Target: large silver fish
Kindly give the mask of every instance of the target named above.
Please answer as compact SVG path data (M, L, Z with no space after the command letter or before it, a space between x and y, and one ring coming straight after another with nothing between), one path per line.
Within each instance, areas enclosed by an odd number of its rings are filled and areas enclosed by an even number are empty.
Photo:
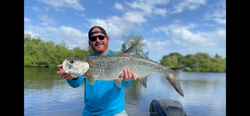
M86 57L82 57L70 59L66 59L63 63L63 70L67 73L68 73L72 76L76 77L77 76L82 76L86 78L88 78L88 82L92 85L94 85L94 80L114 80L117 86L121 88L121 84L122 80L119 76L123 71L123 69L128 68L135 73L137 77L145 88L147 87L146 85L147 81L147 77L152 74L160 74L164 76L170 83L179 94L184 97L183 91L182 90L177 80L177 76L179 72L186 68L187 67L175 68L171 68L167 67L148 59L135 55L135 49L138 44L137 42L136 44L132 45L128 50L121 54L109 55L94 56Z

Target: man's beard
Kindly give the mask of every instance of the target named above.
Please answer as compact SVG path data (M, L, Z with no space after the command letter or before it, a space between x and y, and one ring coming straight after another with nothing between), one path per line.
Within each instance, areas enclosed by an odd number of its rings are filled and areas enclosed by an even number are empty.
M104 42L105 43L98 43L98 45L103 45L103 48L101 49L96 48L97 46L96 47L97 43L92 47L92 48L94 52L96 52L101 53L105 51L107 48L108 50L108 43Z

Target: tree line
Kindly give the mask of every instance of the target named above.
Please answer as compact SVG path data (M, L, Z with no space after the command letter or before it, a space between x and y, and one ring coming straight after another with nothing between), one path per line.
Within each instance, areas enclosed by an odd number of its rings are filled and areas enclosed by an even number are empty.
M65 59L75 58L90 55L88 54L94 53L93 52L90 46L86 47L85 49L81 49L78 47L72 48L74 49L69 49L65 42L63 41L57 44L56 44L52 41L45 42L39 37L33 38L32 39L30 34L25 34L24 41L24 66L27 67L29 66L34 67L47 67L52 68L57 67L57 65L62 63ZM199 64L192 67L188 67L184 70L186 71L203 72L225 72L226 70L226 59L224 59L220 56L217 54L212 58L207 54L209 53L200 53L202 52L194 54L189 54L185 56L180 55L182 54L176 53L171 53L168 55L164 55L160 61L160 64L164 65L168 67L176 67L174 68L185 66L190 66L190 65L199 63ZM145 39L141 36L135 35L132 32L129 36L124 35L122 36L124 42L121 47L121 51L117 51L109 50L111 51L119 54L123 52L129 47L135 43L135 42L140 41L140 43L137 48L136 54L145 58L148 58L148 53L150 52L144 52L142 47L146 45L146 42L141 42Z
M92 53L92 49L87 48L86 50L76 47L71 50L68 49L68 47L64 41L58 44L56 44L52 41L46 42L40 39L40 37L35 38L31 38L31 36L27 34L26 33L24 40L24 66L44 67L48 67L52 68L57 67L57 65L62 63L65 59L66 58L74 58L88 55Z
M199 53L193 54L188 54L185 56L180 55L182 54L176 53L171 53L168 55L164 55L160 61L160 64L170 67L174 67L176 68L186 66L190 66L194 64L198 64L191 67L189 67L185 68L185 71L203 72L226 72L226 58L224 59L220 56L217 54L213 57L215 58L211 58L209 54L207 53L197 52Z

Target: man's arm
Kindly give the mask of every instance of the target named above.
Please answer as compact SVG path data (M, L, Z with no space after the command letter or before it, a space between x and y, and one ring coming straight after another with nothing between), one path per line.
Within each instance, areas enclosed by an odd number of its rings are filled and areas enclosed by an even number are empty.
M126 81L122 80L122 84L120 85L127 87L129 87L131 85L132 79L130 81Z
M78 76L78 78L76 79L66 79L66 80L70 86L74 88L79 87L84 80L84 77Z

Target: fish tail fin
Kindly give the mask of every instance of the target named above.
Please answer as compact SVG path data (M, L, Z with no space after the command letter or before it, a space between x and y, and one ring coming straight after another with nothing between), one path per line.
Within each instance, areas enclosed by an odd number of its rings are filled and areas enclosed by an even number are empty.
M187 67L192 67L199 64L200 63L195 63L197 64L192 64L192 65L179 68L171 68L174 72L175 73L167 74L165 77L170 83L179 94L184 97L184 94L181 87L180 86L179 82L177 81L177 77L179 73Z
M183 97L184 97L184 94L180 85L178 81L177 82L177 77L180 72L181 71L185 69L187 67L183 67L179 68L171 68L174 72L175 73L167 74L168 75L164 77L170 82L170 83L179 94Z

